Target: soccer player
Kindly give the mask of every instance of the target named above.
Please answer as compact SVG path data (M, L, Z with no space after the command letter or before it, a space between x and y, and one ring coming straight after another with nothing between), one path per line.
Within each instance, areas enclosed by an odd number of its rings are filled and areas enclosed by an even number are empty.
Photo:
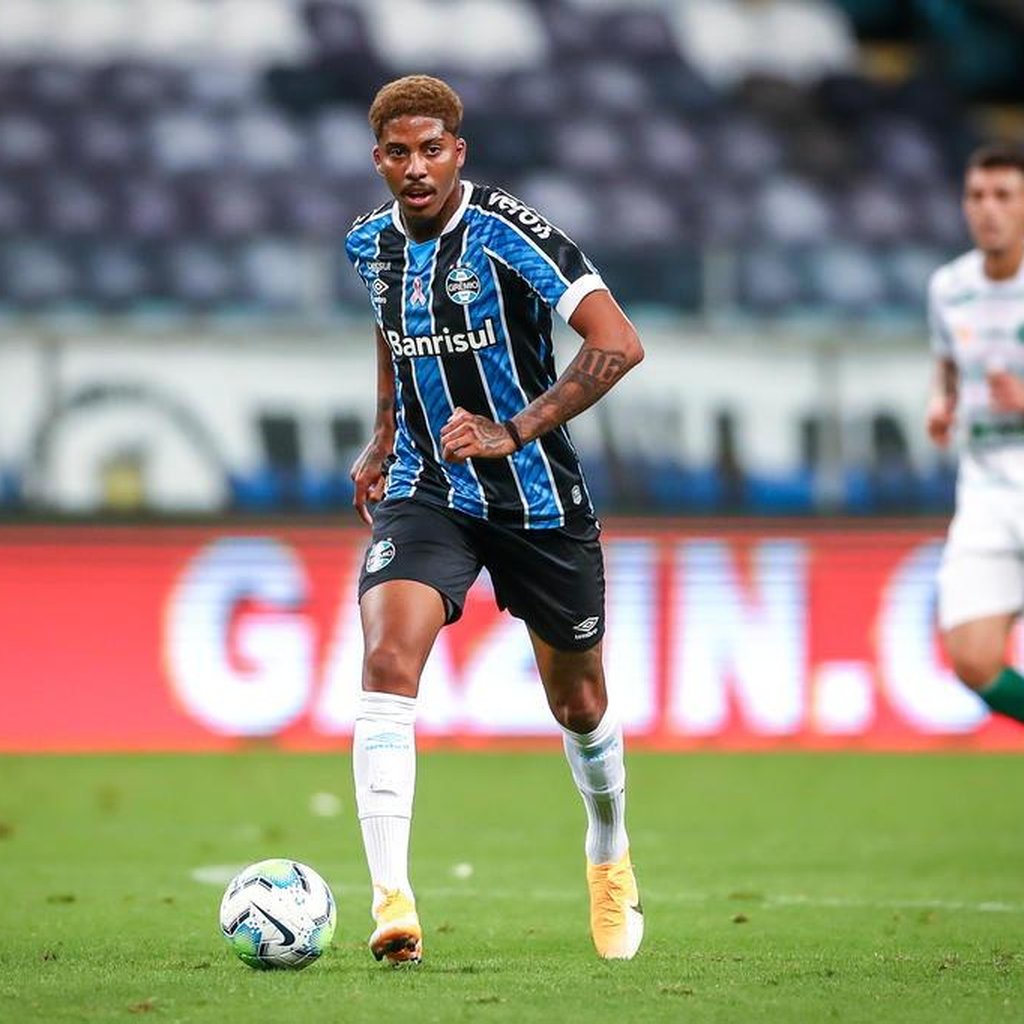
M986 146L970 157L965 177L963 209L976 248L934 272L929 289L929 315L933 350L937 359L935 386L927 410L927 430L934 443L946 447L957 425L963 445L958 476L956 511L950 527L939 574L939 617L944 645L957 675L994 710L1024 723L1024 677L1006 661L1009 632L1024 603L1024 152L1005 146Z
M422 934L407 869L415 774L414 718L421 671L441 627L460 618L467 590L483 566L489 570L498 605L525 621L550 709L563 731L565 753L588 815L586 851L593 940L601 958L632 958L641 942L643 918L626 834L622 727L608 708L601 652L604 623L604 576L597 521L565 422L597 401L644 355L637 335L592 264L570 239L536 212L502 190L461 179L468 144L460 135L462 101L445 82L417 74L384 85L370 107L374 163L395 199L357 220L347 237L347 253L367 288L377 324L377 412L373 436L353 466L354 506L373 532L358 586L365 655L352 747L357 807L373 887L371 952L395 964L421 960ZM583 338L580 348L564 372L556 374L551 341L552 308Z

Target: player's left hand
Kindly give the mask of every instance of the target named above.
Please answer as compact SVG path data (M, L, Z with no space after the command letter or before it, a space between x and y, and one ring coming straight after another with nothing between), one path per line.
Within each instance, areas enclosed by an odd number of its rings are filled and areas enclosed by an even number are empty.
M457 406L452 415L439 433L442 446L441 457L447 462L462 463L471 458L501 458L511 454L517 449L506 427L484 416L472 414Z
M994 409L1001 412L1016 413L1024 413L1024 382L1014 374L1005 370L997 370L987 373L990 401Z

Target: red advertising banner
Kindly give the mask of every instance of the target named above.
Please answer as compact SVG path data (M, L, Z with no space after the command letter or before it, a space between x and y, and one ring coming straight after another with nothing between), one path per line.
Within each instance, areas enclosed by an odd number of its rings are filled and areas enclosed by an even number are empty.
M356 705L362 647L354 588L367 535L361 530L311 528L0 528L0 751L48 751L221 749L260 737L290 748L334 747L347 742ZM1024 729L989 716L980 701L956 682L942 658L934 626L934 578L941 547L941 531L901 525L878 529L737 523L734 527L612 525L605 533L608 591L605 660L611 695L633 739L662 748L791 746L908 749L936 746L1024 750ZM523 626L495 608L486 575L472 588L462 620L443 631L423 677L417 733L426 742L476 744L554 736Z

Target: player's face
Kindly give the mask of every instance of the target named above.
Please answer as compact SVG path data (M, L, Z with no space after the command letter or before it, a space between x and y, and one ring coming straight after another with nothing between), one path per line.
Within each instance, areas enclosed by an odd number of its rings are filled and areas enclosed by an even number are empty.
M443 213L452 213L459 202L459 171L465 161L466 143L446 130L440 119L405 115L387 122L372 155L379 173L384 177L391 192L397 199L405 219L410 222L435 220Z
M963 206L971 235L978 248L986 253L999 253L1014 249L1024 243L1024 174L1012 167L973 168L968 172L965 182Z

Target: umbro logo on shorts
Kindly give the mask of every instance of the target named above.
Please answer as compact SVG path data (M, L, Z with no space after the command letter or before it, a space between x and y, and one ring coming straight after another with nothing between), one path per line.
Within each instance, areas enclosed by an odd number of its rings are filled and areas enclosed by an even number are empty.
M595 634L600 620L600 616L593 616L585 619L573 626L574 635L574 639L579 640L587 639Z

